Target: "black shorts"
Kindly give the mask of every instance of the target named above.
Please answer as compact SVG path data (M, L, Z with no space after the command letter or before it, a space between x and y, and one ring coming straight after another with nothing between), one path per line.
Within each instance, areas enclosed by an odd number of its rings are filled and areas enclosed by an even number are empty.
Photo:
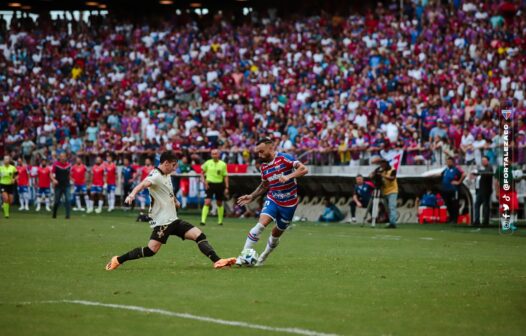
M178 219L173 222L167 225L159 226L154 227L151 235L149 240L154 240L159 242L165 245L170 235L175 235L179 237L184 240L185 233L194 227L193 225L181 219Z
M206 191L206 198L208 199L212 199L215 194L215 197L216 201L220 201L224 200L225 187L225 183L210 183L209 181L208 185L209 187Z
M15 187L14 189L14 184L6 185L8 184L0 184L0 190L2 193L5 192L11 195L15 194L14 193Z

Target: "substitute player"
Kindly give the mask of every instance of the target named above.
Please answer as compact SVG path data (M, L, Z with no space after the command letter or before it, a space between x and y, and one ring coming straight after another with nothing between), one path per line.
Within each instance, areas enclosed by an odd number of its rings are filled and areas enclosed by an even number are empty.
M126 198L125 203L130 204L134 201L136 195L147 187L153 200L149 213L151 219L150 224L153 229L148 245L145 247L138 247L126 253L119 257L115 256L110 260L106 266L106 270L114 270L126 261L153 256L158 252L162 245L166 243L170 235L174 235L179 237L183 240L187 239L195 241L200 251L214 263L214 268L220 268L232 265L237 259L233 258L221 259L207 240L205 234L199 229L187 222L178 218L176 209L179 205L174 195L170 176L176 165L176 158L172 152L168 151L161 154L159 166L153 171L137 186L133 190L130 195Z
M77 157L76 160L75 165L72 166L71 171L71 177L74 187L74 191L76 206L73 210L76 211L86 211L82 206L81 199L84 198L86 206L86 208L90 208L90 201L89 197L87 193L86 180L87 168L80 157Z
M11 160L10 156L5 155L3 160L3 164L0 168L0 186L2 197L3 202L2 207L5 218L9 218L9 214L10 206L13 202L14 198L15 179L18 173L18 172L15 166L11 164Z
M140 169L140 174L138 174L138 175L140 179L139 183L145 180L149 175L155 168L152 163L152 161L150 158L146 158L145 161L145 166ZM146 205L150 206L150 199L149 190L146 188L144 188L138 197L140 205L142 211L144 211Z
M181 197L182 202L182 209L186 209L189 192L190 181L191 180L187 177L182 176L179 180L179 184L178 197ZM185 175L189 174L192 170L191 164L188 164L188 160L186 156L183 156L181 160L179 160L178 164L177 173L181 175Z
M17 182L20 205L19 212L24 210L29 211L29 202L31 197L30 194L30 167L24 161L21 156L17 161L17 167L16 167L18 174L16 178L16 182Z
M302 163L294 159L291 155L283 153L276 152L274 148L273 141L269 138L265 138L257 142L256 149L259 158L264 162L261 166L261 171L262 181L255 191L248 195L241 196L238 200L238 204L242 206L247 204L254 200L260 196L266 194L263 208L260 215L258 224L250 230L243 249L251 249L258 240L264 229L274 220L277 225L273 228L264 252L260 256L255 266L261 266L265 261L269 254L278 246L280 237L287 228L291 221L298 203L297 188L296 178L308 174L308 169ZM239 257L237 263L241 264Z
M219 225L223 225L224 210L223 201L226 193L228 195L229 187L229 180L227 170L227 166L225 162L219 159L220 154L218 150L215 149L211 151L212 158L208 160L202 165L201 180L205 187L206 193L205 204L203 207L202 212L201 225L205 225L207 217L209 212L212 199L215 196L217 206L218 222Z
M135 180L136 176L136 172L135 168L131 165L129 158L124 158L124 164L121 170L121 179L123 190L122 196L123 195L125 199L131 192L133 188L133 181ZM129 205L125 205L125 210L129 209ZM133 202L131 206L131 207L133 211L134 204Z
M90 188L91 198L90 207L88 207L87 214L93 212L94 205L98 202L98 206L95 212L99 214L102 212L102 207L104 202L104 198L103 194L105 169L101 157L97 155L95 164L92 168L92 183Z
M43 158L37 172L38 187L36 203L36 211L40 211L41 206L41 202L44 200L47 211L51 211L50 205L51 187L51 179L52 169L47 164L47 159Z
M113 158L109 153L106 158L105 169L105 173L107 189L107 193L108 211L109 212L113 211L115 206L116 179L116 174L117 168L113 160Z

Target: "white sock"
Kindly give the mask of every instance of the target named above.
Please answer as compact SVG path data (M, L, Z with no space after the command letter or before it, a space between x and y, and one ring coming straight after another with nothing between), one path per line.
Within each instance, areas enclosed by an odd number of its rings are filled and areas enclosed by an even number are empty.
M142 197L142 195L139 199L141 209L142 211L145 207L145 203L146 203L145 197Z
M99 200L98 203L98 208L101 210L103 206L104 201L103 200Z
M37 197L35 202L35 206L38 207L40 206L41 202L41 198L39 197Z
M108 196L108 204L110 208L114 208L115 202L115 192L113 191L111 191Z
M81 199L79 195L78 195L75 197L76 201L76 205L79 210L82 206L81 205Z
M254 244L259 240L259 237L266 227L258 222L249 232L243 249L249 249L253 248Z
M279 237L275 237L271 235L268 240L268 242L264 251L261 255L262 260L263 259L266 259L271 252L279 245Z
M90 209L90 204L91 202L88 195L84 195L84 198L87 210L88 209Z
M45 200L45 204L46 208L49 208L50 204L50 200L49 197L46 197Z
M185 208L186 208L187 204L187 198L186 196L182 196L182 207Z

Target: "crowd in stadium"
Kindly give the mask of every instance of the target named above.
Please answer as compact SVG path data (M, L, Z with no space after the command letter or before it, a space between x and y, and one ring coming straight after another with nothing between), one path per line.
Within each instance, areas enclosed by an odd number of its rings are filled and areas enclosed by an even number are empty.
M89 23L63 20L51 20L43 15L35 22L28 18L13 18L9 27L0 19L0 130L6 153L34 163L45 157L50 162L61 152L86 157L85 163L93 164L96 154L115 153L119 164L127 152L136 160L165 149L184 152L197 164L212 148L219 148L225 161L232 163L250 163L254 158L252 150L257 139L265 134L275 137L279 150L296 154L305 162L320 164L367 164L372 157L394 150L404 150L403 164L445 164L445 157L451 155L464 164L478 163L485 154L494 162L503 140L498 128L500 111L505 108L514 110L517 160L519 164L526 164L526 109L524 102L526 79L526 15L518 5L487 1L479 3L465 2L457 7L437 5L406 4L402 21L397 7L379 4L375 10L362 15L279 18L272 13L260 13L241 25L233 25L218 14L205 25L182 16L134 25L111 17L91 16Z

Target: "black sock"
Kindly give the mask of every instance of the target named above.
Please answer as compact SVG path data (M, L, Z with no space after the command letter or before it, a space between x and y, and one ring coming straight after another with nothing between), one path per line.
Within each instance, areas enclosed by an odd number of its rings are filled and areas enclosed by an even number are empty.
M206 239L206 237L204 233L203 233L195 240L201 252L210 259L214 263L221 259L219 257L213 248Z
M143 248L138 247L128 252L117 258L118 262L121 264L129 260L140 259L138 258L146 257L150 257L156 254L149 247L145 247Z

